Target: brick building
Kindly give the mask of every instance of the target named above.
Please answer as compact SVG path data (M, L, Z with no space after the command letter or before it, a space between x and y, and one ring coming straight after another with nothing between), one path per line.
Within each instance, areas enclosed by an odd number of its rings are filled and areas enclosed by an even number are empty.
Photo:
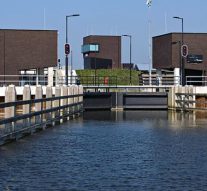
M114 68L121 68L121 36L106 36L92 35L90 36L84 37L83 40L82 51L84 59L84 69L95 69L107 68L105 69Z
M57 31L55 30L18 30L4 29L0 29L0 75L20 75L21 71L34 70L35 73L43 73L44 68L57 66Z
M168 33L170 34L166 34L158 36L153 37L153 68L160 70L165 69L173 71L175 73L179 74L181 65L181 51L180 53L182 38L182 33ZM185 76L197 76L206 75L207 65L207 33L183 33L183 41L188 47L188 56L184 59L185 61Z

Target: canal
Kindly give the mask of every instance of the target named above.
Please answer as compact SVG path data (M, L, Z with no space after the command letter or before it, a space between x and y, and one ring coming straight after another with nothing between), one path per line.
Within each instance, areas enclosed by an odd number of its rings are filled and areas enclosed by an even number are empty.
M71 190L75 191L90 190L125 191L142 190L146 191L151 190L207 190L207 113L203 112L198 113L177 113L165 111L136 111L114 112L97 112L84 112L84 116L76 120L67 122L54 128L50 128L10 144L0 147L0 190L23 191L60 190L64 191Z

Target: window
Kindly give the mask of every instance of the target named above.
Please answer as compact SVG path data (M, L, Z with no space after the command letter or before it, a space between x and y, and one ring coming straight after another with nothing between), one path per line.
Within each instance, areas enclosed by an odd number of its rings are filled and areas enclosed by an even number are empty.
M97 44L84 44L86 45L82 45L82 52L81 50L82 53L95 52L99 52L99 45Z

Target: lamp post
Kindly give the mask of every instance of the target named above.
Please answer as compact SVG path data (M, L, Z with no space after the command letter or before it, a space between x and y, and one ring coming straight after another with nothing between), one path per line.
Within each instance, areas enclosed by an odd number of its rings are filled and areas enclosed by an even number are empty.
M130 41L130 85L132 85L132 76L131 71L132 69L131 56L132 44L131 46L132 42L131 44L132 38L132 36L130 35L121 35L125 37L129 37Z
M5 37L5 30L4 33L4 40L3 44L4 48L3 54L4 60L4 87L6 84L5 82L6 78L5 80L6 71L6 67L5 69L6 65L5 60L6 55L5 50L6 46Z
M185 84L185 61L183 56L182 55L181 69L180 67L181 73L181 83L183 87ZM181 17L175 16L172 18L181 20L182 27L182 31L181 44L181 48L182 47L184 43L184 39L183 36L184 38L183 27L183 18ZM180 47L180 52L181 50L181 49Z
M68 85L68 54L66 54L65 57L65 77L66 79L65 84ZM77 16L81 16L78 14L74 14L72 15L67 15L66 18L66 44L68 44L68 18Z
M179 44L179 64L180 72L179 70L180 79L180 83L178 84L182 85L182 75L181 71L182 65L182 60L181 49L182 45L181 47L181 41L176 41L171 43L172 45ZM177 84L177 79L175 81ZM179 82L179 79L178 80Z
M73 73L72 69L73 65L73 53L71 49L71 68L70 81L71 86L73 83Z

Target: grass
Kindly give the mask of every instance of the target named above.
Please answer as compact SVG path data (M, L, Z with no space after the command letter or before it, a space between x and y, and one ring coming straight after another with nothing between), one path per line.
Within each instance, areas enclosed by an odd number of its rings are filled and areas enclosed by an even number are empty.
M108 82L108 84L115 85L117 81L117 85L129 85L130 83L130 70L122 69L97 69L96 72L96 83L99 84L103 84ZM81 84L93 83L95 78L95 70L76 70L77 75L78 75L81 82ZM132 85L139 85L139 81L140 71L131 70L131 77Z

